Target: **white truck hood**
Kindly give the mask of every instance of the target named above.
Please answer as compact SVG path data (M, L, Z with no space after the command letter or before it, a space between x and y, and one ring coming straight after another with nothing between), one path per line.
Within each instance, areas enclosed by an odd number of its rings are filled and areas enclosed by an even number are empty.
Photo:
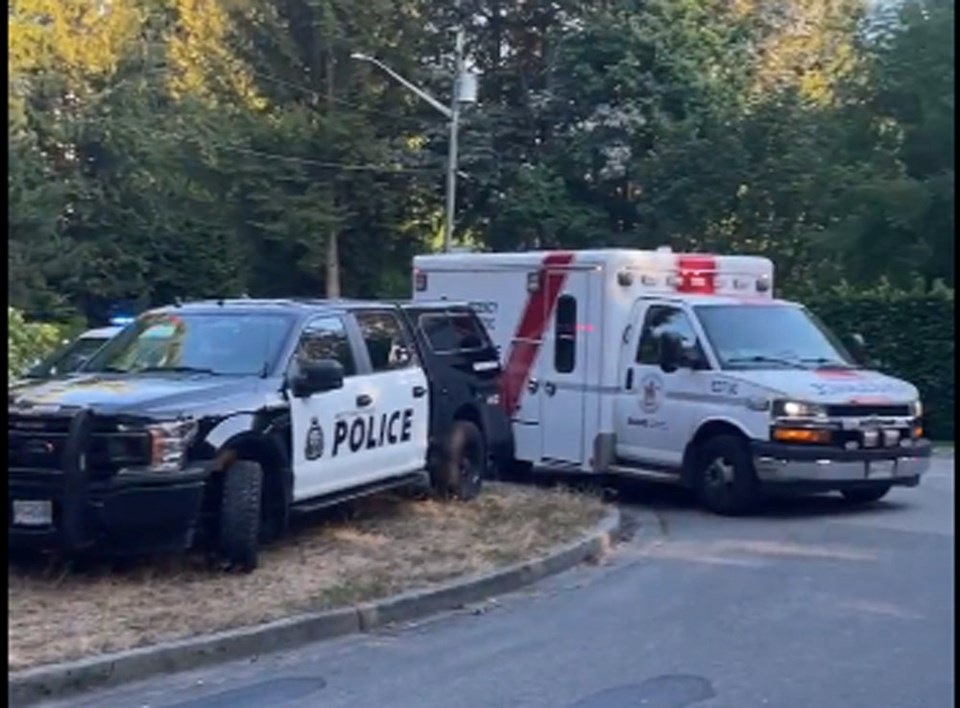
M910 403L918 399L919 395L917 388L904 381L874 371L862 370L775 370L724 372L726 378L733 379L763 389L776 396L796 401L823 404L868 403Z

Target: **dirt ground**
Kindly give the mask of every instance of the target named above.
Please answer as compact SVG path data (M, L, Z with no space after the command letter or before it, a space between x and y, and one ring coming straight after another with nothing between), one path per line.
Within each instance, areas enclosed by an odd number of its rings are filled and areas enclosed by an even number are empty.
M536 557L557 544L574 540L603 518L604 509L598 497L558 491L490 483L478 499L468 504L448 504L386 496L376 497L298 529L262 553L260 569L249 575L233 575L209 569L201 555L159 558L112 568L102 565L78 569L53 561L41 566L8 566L8 649L10 671L275 619L289 614L351 604Z

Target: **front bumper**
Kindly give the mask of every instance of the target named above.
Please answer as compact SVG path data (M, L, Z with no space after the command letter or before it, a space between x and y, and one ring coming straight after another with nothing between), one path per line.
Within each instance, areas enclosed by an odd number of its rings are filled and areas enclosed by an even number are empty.
M122 474L107 480L88 481L79 489L70 489L61 470L8 470L8 548L15 549L75 551L95 549L116 553L145 553L170 550L183 550L191 546L198 522L208 473L204 468L197 467L176 473L162 474ZM50 501L52 515L49 524L28 526L15 523L14 501Z
M800 445L790 445L754 440L752 447L754 466L760 483L772 485L795 485L826 489L840 489L868 485L885 484L899 486L917 486L922 475L929 469L933 447L928 440L920 440L911 447L859 450L826 449Z

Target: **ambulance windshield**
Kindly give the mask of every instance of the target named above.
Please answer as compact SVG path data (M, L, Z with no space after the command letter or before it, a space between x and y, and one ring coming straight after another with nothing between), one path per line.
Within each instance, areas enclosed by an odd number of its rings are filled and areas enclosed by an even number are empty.
M856 368L854 360L836 337L811 313L801 307L790 305L739 305L699 305L694 308L709 341L723 369L779 369Z

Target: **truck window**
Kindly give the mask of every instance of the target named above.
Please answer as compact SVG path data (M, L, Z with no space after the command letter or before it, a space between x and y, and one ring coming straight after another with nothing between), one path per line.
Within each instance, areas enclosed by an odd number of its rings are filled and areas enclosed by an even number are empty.
M353 351L343 322L340 317L326 316L313 320L305 327L298 344L296 355L298 359L310 361L333 360L338 361L343 367L345 376L355 375L357 369Z
M288 341L293 322L289 315L239 312L198 313L186 312L150 312L99 348L83 370L90 372L105 371L136 372L148 369L159 372L187 369L203 370L222 375L253 376L272 369L279 358L282 346Z
M674 306L660 305L651 305L647 311L636 355L636 363L646 365L659 365L659 345L661 335L666 332L672 332L680 336L686 346L691 347L696 346L696 355L699 360L706 361L697 338L696 333L689 318L683 310Z
M433 352L437 354L450 354L481 350L491 346L479 320L470 313L430 313L422 314L418 319L418 326L430 345Z
M406 368L412 364L411 352L409 344L397 316L392 313L367 311L355 313L371 360L371 365L374 372L383 372Z
M569 373L575 370L576 362L577 310L577 303L575 297L568 295L563 295L558 299L555 317L555 337L554 360L555 370L559 373Z

